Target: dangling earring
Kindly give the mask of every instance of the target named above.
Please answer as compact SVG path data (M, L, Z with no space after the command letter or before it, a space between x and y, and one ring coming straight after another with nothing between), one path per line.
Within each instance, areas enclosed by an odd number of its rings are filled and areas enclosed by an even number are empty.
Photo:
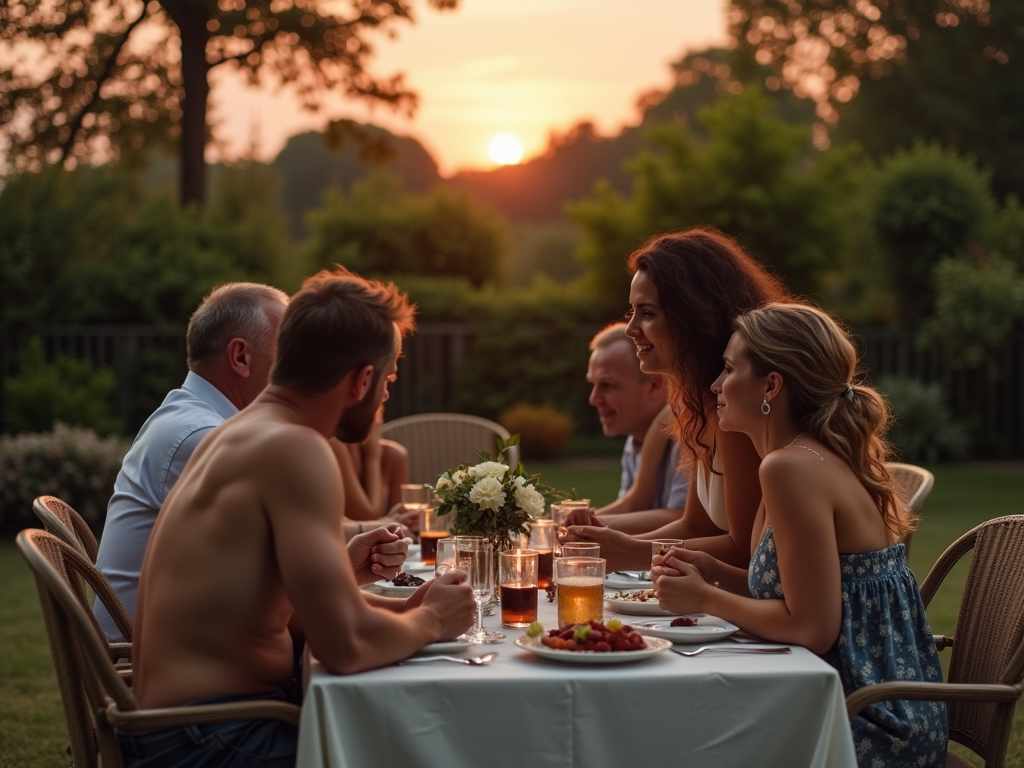
M765 416L769 415L771 410L770 405L766 399L763 400L761 407L761 411Z

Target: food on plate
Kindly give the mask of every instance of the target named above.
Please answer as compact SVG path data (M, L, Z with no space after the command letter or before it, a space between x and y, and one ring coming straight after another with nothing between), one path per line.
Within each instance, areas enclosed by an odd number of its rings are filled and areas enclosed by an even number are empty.
M603 653L621 651L632 651L643 650L647 648L644 638L631 627L614 619L605 624L596 620L588 623L574 624L551 630L540 639L543 645L554 650L583 651Z
M424 579L405 572L400 572L392 581L393 584L398 587L416 587L423 584L425 581Z
M607 598L613 600L644 603L649 602L657 602L657 598L655 590L638 590L621 592L617 592Z
M526 630L526 634L528 637L535 638L541 636L545 631L543 626L537 621L533 621Z
M682 616L673 620L670 624L671 627L692 627L698 625L698 620L695 618L687 616Z

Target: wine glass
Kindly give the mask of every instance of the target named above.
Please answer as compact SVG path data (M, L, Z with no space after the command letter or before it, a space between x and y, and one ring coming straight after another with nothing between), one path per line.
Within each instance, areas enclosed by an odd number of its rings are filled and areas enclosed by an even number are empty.
M466 572L468 582L472 588L477 605L477 625L465 635L475 643L496 643L505 639L504 634L489 632L483 627L484 604L490 601L494 592L494 571L493 544L485 537L456 537L457 560L458 568Z

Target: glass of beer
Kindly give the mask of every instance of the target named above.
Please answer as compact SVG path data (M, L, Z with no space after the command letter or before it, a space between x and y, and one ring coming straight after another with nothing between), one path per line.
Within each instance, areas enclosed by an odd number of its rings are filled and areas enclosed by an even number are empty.
M603 558L564 557L554 560L554 578L557 589L557 611L559 627L603 619L603 605L606 562Z
M562 545L560 557L579 557L596 558L600 557L600 544L592 542L569 542Z
M538 553L533 550L519 549L500 553L499 566L500 599L502 624L506 627L525 628L537 620L538 600Z
M440 576L452 569L456 568L456 540L452 537L437 539L436 559L435 564L435 578Z
M546 589L553 584L553 555L556 544L555 527L554 521L549 519L536 519L532 523L528 547L538 553L538 565L537 582L539 588Z
M419 530L421 549L421 560L424 565L435 565L438 541L450 535L452 513L440 517L437 513L437 507L431 503L426 508L420 509L419 522Z
M656 539L652 541L652 568L653 566L653 556L663 555L673 548L682 548L684 544L683 540L675 539Z

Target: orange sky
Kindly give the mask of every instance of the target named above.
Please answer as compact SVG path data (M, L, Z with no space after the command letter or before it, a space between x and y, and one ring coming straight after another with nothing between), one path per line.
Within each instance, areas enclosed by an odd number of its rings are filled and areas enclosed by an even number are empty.
M491 137L503 131L517 135L525 146L525 160L545 149L550 130L564 131L584 118L593 121L601 132L611 133L636 120L635 101L640 92L669 85L668 65L685 51L725 42L725 0L461 0L458 11L439 13L420 3L418 24L403 26L396 40L380 39L372 68L379 74L404 71L408 83L420 96L420 108L411 120L393 115L386 109L371 110L341 98L325 99L320 115L303 112L288 95L252 91L230 75L217 80L210 103L220 124L216 134L228 144L232 155L251 145L254 135L262 158L273 158L291 134L322 126L329 118L344 117L373 121L420 140L435 157L444 175L458 169L494 167L486 152Z

